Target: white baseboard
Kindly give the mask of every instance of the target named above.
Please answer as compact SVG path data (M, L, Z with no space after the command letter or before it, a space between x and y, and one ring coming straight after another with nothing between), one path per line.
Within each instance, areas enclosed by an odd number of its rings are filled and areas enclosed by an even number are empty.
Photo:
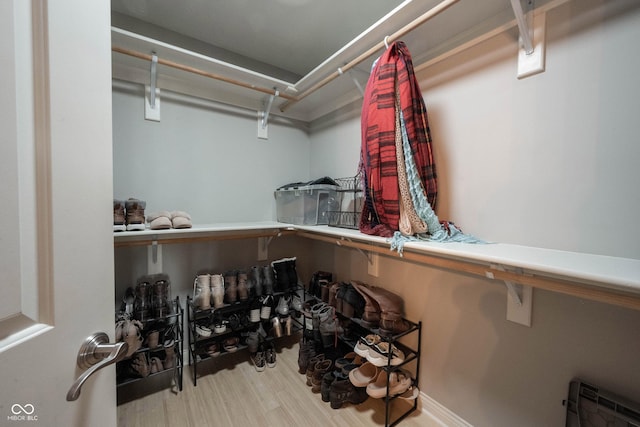
M422 413L435 421L436 425L447 427L473 427L473 426L451 411L421 391L420 396L422 407Z

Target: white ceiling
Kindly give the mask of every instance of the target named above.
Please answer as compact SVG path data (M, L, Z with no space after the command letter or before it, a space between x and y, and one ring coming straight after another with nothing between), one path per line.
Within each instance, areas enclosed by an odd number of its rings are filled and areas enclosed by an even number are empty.
M292 75L294 81L306 74L365 30L402 2L398 0L204 0L176 1L172 0L112 0L112 6L114 25L140 33L140 22L134 22L131 18L166 29L238 55L284 70Z

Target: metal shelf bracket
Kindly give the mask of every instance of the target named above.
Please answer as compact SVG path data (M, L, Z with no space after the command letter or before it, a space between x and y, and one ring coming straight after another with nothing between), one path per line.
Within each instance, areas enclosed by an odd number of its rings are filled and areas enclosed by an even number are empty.
M516 20L520 35L520 46L518 57L518 72L517 76L519 79L527 77L543 72L545 69L545 43L546 21L546 15L544 11L537 14L534 13L534 0L526 0L527 12L524 11L520 0L511 0L512 7Z
M258 112L258 138L263 139L268 139L268 121L271 109L274 101L280 94L279 90L276 88L274 88L274 93L270 95L263 111Z
M506 314L507 320L530 327L531 325L531 317L533 294L533 287L524 285L512 281L504 280L507 291L507 312ZM508 271L503 265L491 265L491 268L500 271ZM494 279L492 272L487 272L486 277ZM523 273L522 269L511 270L519 274Z

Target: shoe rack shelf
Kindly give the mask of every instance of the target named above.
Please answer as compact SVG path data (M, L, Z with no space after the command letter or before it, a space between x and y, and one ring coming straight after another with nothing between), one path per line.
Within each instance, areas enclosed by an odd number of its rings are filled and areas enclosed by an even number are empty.
M141 321L143 325L142 336L153 330L158 331L160 339L156 347L150 348L147 341L129 358L117 363L116 367L117 377L117 387L122 387L152 377L172 372L175 383L179 390L182 391L183 385L183 345L184 339L183 328L184 310L180 303L179 296L174 301L174 309L172 313L162 317L149 319ZM164 362L168 355L166 344L168 342L173 344L169 347L173 349L174 359L173 366L150 374L152 358L157 358ZM149 371L148 375L141 376L133 369L132 364L137 357L142 357L146 360Z
M241 338L250 332L258 330L265 323L271 324L271 319L278 315L275 311L275 307L272 308L269 320L262 319L258 322L250 322L249 312L259 297L252 297L245 301L238 301L231 303L226 303L223 307L217 308L201 309L197 308L191 297L187 296L188 349L189 353L189 363L192 369L192 379L195 387L197 383L198 366L202 362L238 352L249 347ZM199 325L209 326L219 319L225 319L225 332L215 333L213 329L210 336L201 336L196 332ZM293 295L298 292L300 287L273 293L274 300ZM232 351L225 350L223 344L224 340L235 337L239 340ZM292 334L301 328L301 322L291 315ZM210 355L207 350L214 342L218 344L219 355L214 356ZM261 337L262 342L269 342L276 338L268 334Z
M420 369L420 363L421 335L422 322L415 323L405 319L403 320L410 325L409 329L400 333L391 335L385 334L378 328L368 328L362 320L363 319L347 317L336 311L336 316L351 323L349 335L343 334L338 336L339 340L351 349L353 349L359 339L353 336L364 336L372 334L377 335L385 342L396 347L404 353L404 359L399 365L391 365L392 355L390 351L387 360L387 365L382 368L389 372L397 371L401 369L407 370L406 366L414 363L415 367L414 375L412 378L412 387L418 388L418 381ZM389 376L387 376L387 389L385 399L385 427L395 426L417 409L418 405L418 399L414 399L412 406L397 416L396 420L391 420L391 406L398 396L389 396ZM406 337L417 334L417 342L416 347L409 346L400 341L404 337Z

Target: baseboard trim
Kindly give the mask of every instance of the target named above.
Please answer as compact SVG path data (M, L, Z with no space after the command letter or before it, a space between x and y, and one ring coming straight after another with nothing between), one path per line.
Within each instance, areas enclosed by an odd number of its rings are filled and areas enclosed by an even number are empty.
M420 396L423 414L429 417L439 424L445 427L473 427L473 426L447 408L423 392L420 392Z

